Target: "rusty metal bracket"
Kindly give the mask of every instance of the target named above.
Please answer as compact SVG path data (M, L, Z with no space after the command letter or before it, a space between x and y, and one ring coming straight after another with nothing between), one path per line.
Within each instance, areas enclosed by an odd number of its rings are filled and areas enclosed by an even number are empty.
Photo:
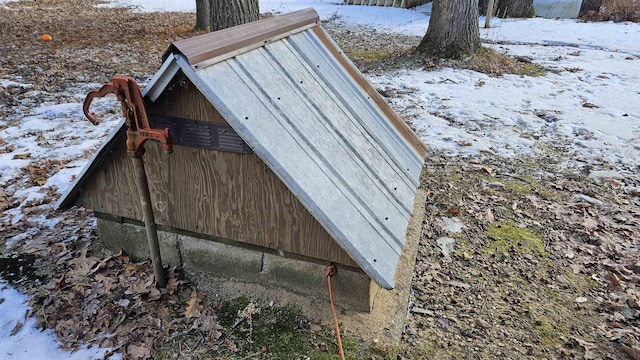
M144 153L144 149L143 144L148 140L154 140L159 141L162 145L165 153L172 153L172 142L168 129L155 129L151 128L142 96L139 87L133 78L124 76L114 76L111 82L107 83L100 89L89 92L84 100L83 111L88 120L95 125L99 123L98 119L89 111L90 105L94 98L103 96L113 93L121 103L123 116L125 117L127 138L126 145L128 154L133 157L141 157Z

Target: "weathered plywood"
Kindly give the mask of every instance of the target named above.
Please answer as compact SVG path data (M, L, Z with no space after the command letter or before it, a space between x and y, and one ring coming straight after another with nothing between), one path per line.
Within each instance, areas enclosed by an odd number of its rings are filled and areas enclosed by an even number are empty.
M224 124L228 124L225 120L209 101L202 96L198 96L197 90L187 79L181 80L178 74L178 79L174 79L174 85L171 90L164 93L153 103L147 101L147 106L149 114L154 114L168 116L174 116L197 120L209 121Z
M140 205L139 196L133 177L134 172L132 160L126 155L125 137L121 136L117 143L119 144L112 149L113 153L108 161L104 161L89 180L85 182L81 190L77 203L91 210L115 215L138 220L142 220L142 210Z

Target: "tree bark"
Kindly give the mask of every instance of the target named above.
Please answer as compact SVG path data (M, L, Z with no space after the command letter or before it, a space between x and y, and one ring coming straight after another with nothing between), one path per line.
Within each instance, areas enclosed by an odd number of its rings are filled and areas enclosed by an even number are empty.
M459 58L473 53L477 50L481 48L478 17L478 0L434 0L429 25L426 34L418 46L417 51L426 55L448 58Z
M499 0L497 6L496 15L501 18L530 18L535 16L533 4L533 0Z
M198 31L203 30L209 30L210 20L211 16L210 9L210 0L196 0L196 23L194 29Z
M210 30L214 31L254 21L258 20L259 16L259 7L258 0L209 0L211 13Z

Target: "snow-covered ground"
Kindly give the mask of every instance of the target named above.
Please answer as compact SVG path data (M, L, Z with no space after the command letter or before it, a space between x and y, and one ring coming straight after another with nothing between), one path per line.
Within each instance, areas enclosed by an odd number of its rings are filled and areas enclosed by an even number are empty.
M382 75L367 75L376 88L398 89L402 96L390 99L398 112L411 118L418 134L434 151L442 151L449 155L482 156L485 152L508 156L540 153L550 144L565 148L565 166L587 163L597 169L612 169L622 172L637 172L640 161L640 23L585 23L573 20L527 19L494 19L492 29L481 29L481 37L503 52L524 57L554 70L541 77L506 76L490 77L473 71L444 68L436 71L403 71ZM0 138L17 145L13 152L0 154L0 184L4 187L22 169L35 159L73 160L64 169L41 185L19 190L15 196L25 196L23 202L44 197L42 190L54 185L63 193L87 160L86 153L93 152L118 121L115 115L96 128L83 119L81 102L86 92L100 84L89 84L77 88L72 102L61 104L49 101L28 108L25 116L6 127L0 125ZM414 10L359 6L343 6L339 0L260 0L261 12L284 13L313 6L324 20L329 19L351 25L370 26L386 31L423 36L428 24L430 7L425 5ZM6 285L2 285L0 309L0 358L23 359L56 358L91 359L98 356L99 349L85 349L71 356L58 349L49 332L37 332L33 318L25 321L26 299ZM143 0L113 0L113 6L129 6L141 11L195 11L195 1ZM18 221L22 211L18 207L0 214L0 219ZM48 143L37 134L47 130L47 137L59 139L58 145ZM94 109L113 106L113 102L97 99ZM2 86L14 84L19 79L0 79ZM19 321L24 324L13 337L9 335ZM83 139L75 136L82 131Z

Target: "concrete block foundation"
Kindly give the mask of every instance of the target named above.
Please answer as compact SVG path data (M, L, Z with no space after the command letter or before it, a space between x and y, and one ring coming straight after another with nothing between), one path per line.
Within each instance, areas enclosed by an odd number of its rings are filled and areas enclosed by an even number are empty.
M280 288L306 297L328 301L328 292L325 274L328 264L320 264L286 257L266 251L235 246L201 238L159 230L158 235L163 265L181 266L190 279L209 294L221 299L232 299L244 295L260 295L243 287L249 294L241 292L239 285L237 290L224 291L235 283ZM332 278L332 287L336 304L346 310L369 312L371 303L371 289L374 284L364 272L338 266L338 271ZM97 228L104 246L115 251L123 250L127 254L142 258L149 258L149 254L145 229L139 225L99 218Z

